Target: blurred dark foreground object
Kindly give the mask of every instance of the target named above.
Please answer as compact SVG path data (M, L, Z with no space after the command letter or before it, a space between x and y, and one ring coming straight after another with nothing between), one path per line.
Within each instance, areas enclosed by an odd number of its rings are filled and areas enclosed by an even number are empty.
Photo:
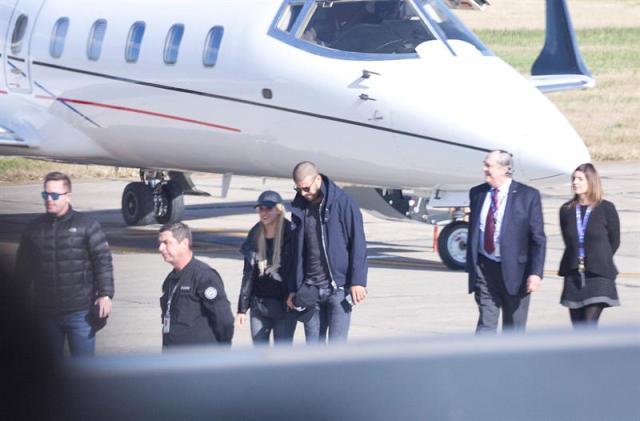
M25 298L12 286L6 267L0 267L0 286L2 290L0 294L0 359L2 366L0 377L0 420L65 420L66 402L65 391L59 387L60 368L47 343L44 334L35 319L25 309Z
M509 420L521 419L568 420L637 420L640 391L640 327L632 326L613 330L573 331L480 337L464 336L348 343L344 345L207 350L195 348L161 355L131 356L69 360L66 386L73 395L73 409L80 419L103 420L289 420L293 414L304 414L305 420Z

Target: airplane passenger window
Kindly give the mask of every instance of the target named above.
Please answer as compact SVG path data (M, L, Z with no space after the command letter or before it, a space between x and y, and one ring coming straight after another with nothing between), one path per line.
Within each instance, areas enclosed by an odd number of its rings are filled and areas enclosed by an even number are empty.
M167 64L175 64L177 60L179 48L184 31L184 24L174 24L170 29L167 35L165 43L164 54L164 62Z
M87 49L87 55L88 59L95 61L99 59L101 53L102 45L106 31L107 21L103 19L100 19L95 21L91 28L90 33Z
M137 21L131 26L127 40L126 48L125 53L125 58L127 62L137 62L139 56L141 44L144 35L145 27L145 23L141 21Z
M28 17L23 14L17 18L12 36L11 45L11 50L13 54L19 54L22 48L22 43L26 30L28 22Z
M285 32L290 32L301 10L302 10L303 4L289 4L283 13L277 24L277 28Z
M409 1L401 0L379 0L375 1L360 1L328 2L317 4L312 12L308 23L302 33L301 38L308 42L336 50L361 53L388 54L415 53L415 47L423 42L436 39L417 14L413 6Z
M214 26L209 32L206 39L204 48L203 57L203 63L205 67L211 67L215 66L217 59L218 54L224 31L224 28L221 26Z
M66 16L58 19L54 25L52 32L50 43L50 55L54 58L58 58L62 55L64 48L65 41L69 25L69 20Z

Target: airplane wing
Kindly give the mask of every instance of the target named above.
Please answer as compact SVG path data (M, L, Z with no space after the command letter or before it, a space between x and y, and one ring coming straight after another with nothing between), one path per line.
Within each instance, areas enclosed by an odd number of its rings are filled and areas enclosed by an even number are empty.
M17 134L8 128L0 126L0 146L24 147L28 147L25 141Z
M3 93L0 102L0 152L10 151L13 148L18 148L22 151L32 148L37 147L40 139L37 128L42 122L43 113L21 98L10 97ZM30 113L26 113L19 107L25 107ZM25 152L18 152L19 155Z
M535 61L531 70L531 80L540 91L545 93L564 90L590 88L595 86L595 82L581 55L567 6L566 0L546 0L546 31L544 47Z

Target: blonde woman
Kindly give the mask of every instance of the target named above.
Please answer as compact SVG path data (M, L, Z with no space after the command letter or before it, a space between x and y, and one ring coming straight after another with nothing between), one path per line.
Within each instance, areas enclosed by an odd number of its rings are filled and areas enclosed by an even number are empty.
M564 242L566 247L560 264L559 275L564 277L564 286L561 298L561 304L569 308L571 321L575 328L584 325L596 326L603 308L619 305L615 281L618 272L614 264L613 257L620 244L620 228L619 219L615 206L604 198L599 175L592 164L586 163L577 167L572 174L572 188L574 197L560 208L560 225Z
M244 269L236 319L239 326L246 324L246 314L250 309L250 323L251 333L254 344L268 344L272 333L275 343L292 343L297 320L294 314L289 312L286 304L287 292L287 279L290 259L289 242L290 223L286 218L281 196L276 191L264 191L259 197L255 206L260 220L250 231L241 249L244 256Z

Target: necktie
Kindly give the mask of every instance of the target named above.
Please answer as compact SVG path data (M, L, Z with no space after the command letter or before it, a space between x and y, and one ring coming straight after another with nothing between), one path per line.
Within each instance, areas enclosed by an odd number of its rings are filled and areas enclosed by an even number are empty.
M498 210L498 194L499 190L496 188L492 188L491 193L491 202L490 207L488 211L485 223L484 238L484 245L485 251L489 254L493 254L495 250L494 235L495 232L496 218Z

